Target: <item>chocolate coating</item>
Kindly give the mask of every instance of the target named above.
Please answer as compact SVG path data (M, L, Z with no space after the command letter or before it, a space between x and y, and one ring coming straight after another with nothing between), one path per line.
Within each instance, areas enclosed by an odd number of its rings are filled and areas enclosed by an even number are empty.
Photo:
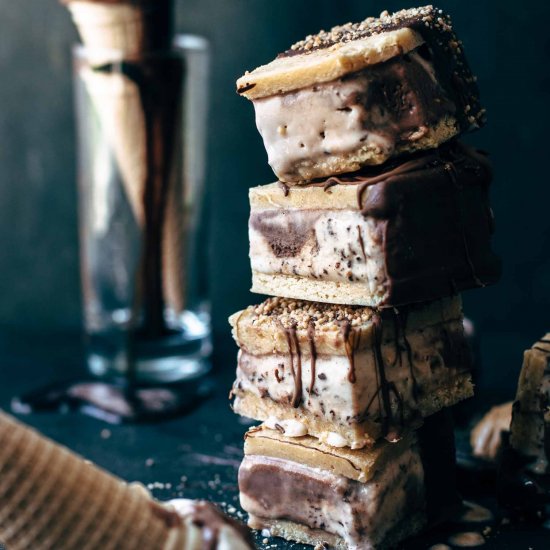
M494 221L489 202L490 166L486 156L457 142L426 154L414 155L377 167L369 167L348 176L335 177L309 184L330 189L329 184L357 185L358 206L364 216L375 219L385 256L387 296L381 306L392 306L429 300L454 294L465 289L480 287L495 283L500 278L501 266L499 258L492 252L490 244Z

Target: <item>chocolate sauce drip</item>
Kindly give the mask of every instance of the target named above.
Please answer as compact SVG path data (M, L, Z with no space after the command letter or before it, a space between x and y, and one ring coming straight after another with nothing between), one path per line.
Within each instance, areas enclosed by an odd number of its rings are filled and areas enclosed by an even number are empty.
M358 188L358 202L363 215L373 219L376 224L381 245L385 251L384 258L389 296L382 306L397 305L433 299L465 289L493 283L500 277L501 264L490 248L491 229L487 212L489 202L488 191L490 180L488 172L479 162L463 151L459 143L450 143L434 153L410 159L400 167L390 164L376 170L362 171L366 179ZM360 194L370 185L374 186L368 194Z
M293 377L294 385L294 391L291 400L291 407L298 408L302 400L302 364L301 351L295 323L289 328L283 327L284 332L286 337L289 351L290 365L291 373Z
M364 241L362 235L361 228L358 224L357 228L358 234L358 240L361 250L363 257L365 261L367 260L367 256L365 250Z
M308 327L307 334L309 343L310 351L310 377L309 394L311 395L313 392L316 379L316 367L317 353L315 343L315 327L314 322L310 320Z
M395 356L393 361L390 366L395 367L399 361L399 367L402 367L403 364L402 357L400 341L400 333L401 329L399 321L394 307L394 315L392 316L394 331L394 342Z
M467 148L458 142L450 142L434 152L409 155L377 167L366 167L357 172L331 179L341 185L356 185L357 203L362 214L372 222L373 235L383 253L385 272L386 296L380 307L396 306L454 295L463 290L493 283L499 279L501 272L501 262L491 249L491 227L489 201L490 172L487 159L482 153L472 156ZM301 250L301 242L305 242L307 231L305 225L299 233L301 240L297 241L287 227L282 233L288 241L290 233L296 250ZM327 180L309 182L303 186L325 187ZM357 248L361 248L361 239L356 235Z
M184 68L181 60L174 57L160 56L145 60L127 61L95 67L95 71L108 73L119 72L134 83L139 91L145 124L145 136L146 164L144 188L142 198L144 216L143 243L140 262L135 280L135 296L130 323L132 330L152 339L169 334L164 318L165 304L163 286L162 264L163 232L167 198L173 173L173 158L179 125L179 111Z
M419 387L414 372L414 366L412 348L408 340L406 332L407 320L407 312L394 309L394 318L396 321L396 326L399 327L405 348L407 356L412 387L412 395L415 401L418 402L419 391Z
M280 181L278 181L278 184L281 189L282 190L285 197L287 197L289 194L290 189L288 185L284 182Z
M327 193L333 186L340 185L361 183L364 179L361 175L346 174L341 176L331 176L327 179L313 180L307 183L300 184L298 187L302 188L309 187L316 187L321 188ZM279 180L277 183L287 197L292 187L289 187L286 183Z
M390 429L395 426L391 401L391 392L397 399L399 404L401 425L403 425L403 413L402 400L394 385L388 382L386 377L384 361L381 348L382 344L383 328L381 316L377 312L372 319L374 340L372 345L376 368L378 387L376 393L379 397L382 407L380 407L382 424L382 434L385 438L390 433Z
M336 185L337 185L337 183L336 178L329 178L323 187L323 191L326 192L332 187Z
M353 384L356 382L355 361L355 352L358 342L358 333L352 330L351 324L348 320L344 320L340 325L340 331L344 344L346 354L349 362L349 366L347 378L349 382Z

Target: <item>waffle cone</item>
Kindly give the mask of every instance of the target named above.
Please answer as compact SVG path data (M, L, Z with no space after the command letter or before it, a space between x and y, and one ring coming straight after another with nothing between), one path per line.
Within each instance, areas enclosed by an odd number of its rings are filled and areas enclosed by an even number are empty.
M156 21L156 13L139 4L90 2L82 0L68 2L68 7L81 37L83 44L98 56L97 62L101 63L101 49L109 56L108 50L116 50L125 59L142 57L143 53L155 46L151 39L158 34L154 28Z
M186 295L186 273L185 266L189 264L184 256L187 251L189 224L185 210L183 182L180 177L172 178L172 184L169 189L166 204L163 222L162 247L162 269L164 296L166 305L174 311L178 312L184 310Z
M137 548L160 549L170 547L184 534L181 529L173 529L173 522L167 521L167 512L161 505L153 501L145 491L137 486L127 484L84 460L0 412L0 540L10 550L40 550L44 549L71 550L104 549L133 550Z
M144 114L139 90L137 85L124 75L117 72L109 73L97 72L90 68L84 66L81 70L81 76L86 85L86 89L97 113L99 122L115 157L117 166L119 170L125 193L137 223L142 227L144 222L143 197L147 174L146 157L146 132Z

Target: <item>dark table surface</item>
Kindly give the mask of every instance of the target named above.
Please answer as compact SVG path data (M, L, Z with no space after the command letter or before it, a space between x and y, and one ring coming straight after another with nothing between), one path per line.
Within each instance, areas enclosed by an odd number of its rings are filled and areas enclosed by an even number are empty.
M225 372L218 372L214 378L212 396L186 416L153 424L132 425L128 424L113 425L75 412L56 412L26 415L20 418L53 439L128 481L141 481L160 501L178 497L210 499L232 516L243 521L247 517L238 504L237 471L242 455L243 434L249 425L231 412L227 398L234 366L232 358L228 358ZM56 380L83 375L81 342L78 335L15 334L3 330L0 337L0 408L9 411L12 397ZM514 524L501 525L500 515L496 512L494 521L475 524L456 523L441 527L403 546L409 549L429 548L436 543L448 543L449 536L461 531L486 531L485 549L550 549L550 529ZM479 502L495 511L490 485L461 477L463 494L467 499ZM302 548L274 538L266 539L258 533L257 542L259 547L275 549L289 547Z

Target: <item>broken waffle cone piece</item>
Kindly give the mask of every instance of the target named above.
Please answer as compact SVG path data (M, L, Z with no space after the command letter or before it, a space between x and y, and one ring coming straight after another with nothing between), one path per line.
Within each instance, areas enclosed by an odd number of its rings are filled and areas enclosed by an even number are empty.
M154 501L140 485L126 483L51 441L0 411L0 540L10 550L42 550L48 548L59 550L92 550L98 548L124 550L143 548L154 550L183 549L202 549L207 540L213 549L225 544L224 548L239 549L250 548L246 531L239 525L225 517L213 505L203 502L179 501L166 505Z

